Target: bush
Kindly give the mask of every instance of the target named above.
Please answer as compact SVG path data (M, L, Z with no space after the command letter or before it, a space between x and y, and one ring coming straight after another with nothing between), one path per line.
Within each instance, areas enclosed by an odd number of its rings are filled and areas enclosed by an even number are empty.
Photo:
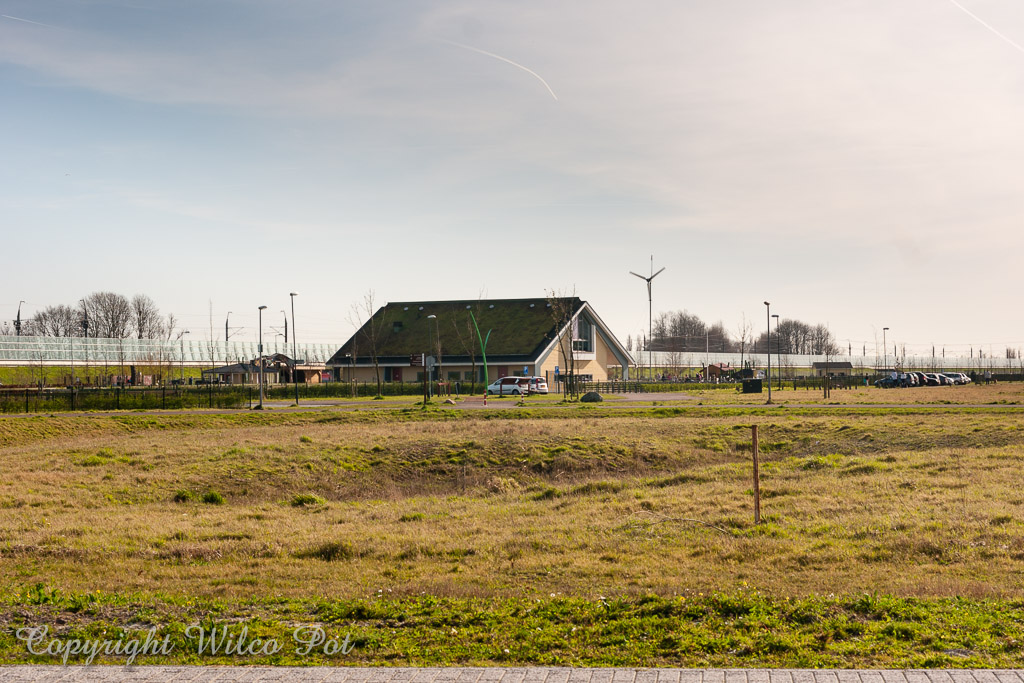
M290 504L294 507L319 506L326 505L326 500L318 495L308 493L306 494L299 494L293 497Z
M173 501L177 503L184 503L193 500L194 496L190 491L184 490L179 490L174 494Z
M225 503L225 499L223 495L215 491L210 491L203 495L202 500L203 503L215 505L221 505Z

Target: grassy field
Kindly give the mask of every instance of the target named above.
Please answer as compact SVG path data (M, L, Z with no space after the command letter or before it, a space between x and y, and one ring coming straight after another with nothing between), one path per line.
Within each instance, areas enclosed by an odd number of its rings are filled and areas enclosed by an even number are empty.
M880 392L883 397L969 396L965 403L1000 407L707 407L722 391L663 406L557 406L552 398L507 411L398 408L344 412L64 416L0 419L0 661L53 661L27 653L16 628L44 624L64 639L158 628L179 645L175 655L149 661L228 661L232 658L198 655L185 634L189 624L224 625L290 643L293 629L313 625L355 643L348 656L286 652L243 661L289 663L457 663L724 666L1024 666L1024 494L1019 486L1024 408L1015 408L1020 393L999 385ZM750 425L761 428L763 525L752 524Z

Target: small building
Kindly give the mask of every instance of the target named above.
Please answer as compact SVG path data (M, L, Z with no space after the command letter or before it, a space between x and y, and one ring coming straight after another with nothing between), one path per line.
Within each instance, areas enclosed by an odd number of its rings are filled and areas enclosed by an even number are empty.
M851 362L847 361L834 361L832 362L812 362L812 369L813 375L819 377L826 376L848 376L853 374L853 366Z
M203 369L202 374L204 380L233 385L255 385L259 383L259 366L257 362L240 363L209 369ZM279 370L268 363L264 371L264 377L267 384L275 384L279 382Z
M726 363L713 363L702 368L701 372L705 378L711 379L715 378L719 378L730 375L734 370L730 364Z
M383 382L421 382L425 369L419 365L422 356L427 356L430 380L481 382L485 379L484 354L487 362L487 378L491 381L504 376L542 376L550 381L574 371L579 381L606 381L609 376L609 367L622 369L628 379L632 357L589 304L576 297L555 298L396 302L384 305L328 360L327 365L336 380L376 381L375 356Z

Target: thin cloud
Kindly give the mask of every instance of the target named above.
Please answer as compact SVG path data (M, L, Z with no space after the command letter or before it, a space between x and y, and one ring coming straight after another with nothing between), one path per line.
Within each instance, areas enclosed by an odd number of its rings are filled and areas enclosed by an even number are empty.
M1002 33L969 10L955 0L948 0L955 6L998 37L1012 46L1019 51L1024 52L1024 46L1016 42Z
M534 71L514 61L499 55L471 46L447 40L442 40L441 42L497 59L516 67L528 73L533 76L542 83L554 99L558 101L556 94L547 82L538 74Z
M8 19L49 28L58 28L58 27L43 23L7 15L0 15L0 17Z

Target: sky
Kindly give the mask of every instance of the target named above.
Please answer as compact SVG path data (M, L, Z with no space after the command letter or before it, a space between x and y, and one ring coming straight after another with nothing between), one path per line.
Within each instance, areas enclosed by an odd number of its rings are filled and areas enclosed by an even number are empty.
M370 291L377 306L389 301L540 297L551 291L585 298L622 340L648 327L647 285L628 273L665 269L654 281L654 312L686 310L735 331L745 319L762 332L766 299L781 317L827 324L842 346L873 348L887 326L889 340L913 350L1024 347L1024 319L1015 311L1024 218L1024 4L1010 0L676 0L563 2L295 0L0 0L0 318L12 320L22 299L22 316L102 290L147 294L200 338L221 335L228 310L238 339L256 338L258 305L266 305L264 326L277 325L294 291L299 341L344 342Z

